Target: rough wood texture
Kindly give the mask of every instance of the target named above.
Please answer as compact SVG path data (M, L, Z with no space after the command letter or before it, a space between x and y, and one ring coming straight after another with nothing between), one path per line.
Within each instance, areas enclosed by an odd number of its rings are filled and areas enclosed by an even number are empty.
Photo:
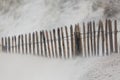
M14 36L15 44L15 51L17 54L17 44L16 39L17 41L16 36Z
M54 28L53 31L54 43L55 51L56 57L58 57L57 50L56 38L56 33Z
M9 36L8 38L8 52L11 52L11 48L9 47L11 47L10 38Z
M95 22L93 20L93 31L94 35L93 33L94 39L94 55L96 55L96 33L95 26Z
M73 33L74 35L73 30L72 24L70 27L71 39L71 50L72 56L75 56L74 49L74 42L73 44L74 38L74 37Z
M49 38L48 31L46 31L46 37L47 41L46 39L47 42L48 54L49 57L51 57L50 47Z
M20 53L20 34L18 37L18 53Z
M89 32L90 34L89 30L89 26L90 26L88 22L87 27L87 44L88 56L90 56L90 47L89 44L90 46L89 41Z
M59 53L59 56L62 57L62 53L61 44L61 40L60 36L61 38L60 34L60 30L59 27L57 31L58 33L58 45L59 51L58 49Z
M2 36L1 41L2 50L4 53L4 38Z
M102 53L104 56L104 47L105 49L104 45L105 47L104 42L104 30L103 23L104 22L100 21L101 27L101 32L102 44Z
M109 35L110 47L110 51L112 54L113 50L113 42L112 29L112 21L110 20L108 20L109 24Z
M86 57L86 28L84 27L86 27L84 22L83 24L83 36L84 48L84 54Z
M40 32L40 42L41 52L41 56L43 56L43 42L42 39L43 41L42 37L43 39L42 32L41 30Z
M28 52L28 49L27 44L28 46L27 41L27 34L25 34L25 47L26 51L25 49L27 55Z
M22 34L21 36L21 40L22 44L21 42L22 46L22 53L24 53L24 38Z
M53 42L52 32L50 30L50 35L51 47L53 57L54 57L54 53Z
M101 25L99 20L98 32L97 41L97 55L99 55L99 45L100 35L100 31Z
M91 54L93 57L93 45L92 34L92 23L90 21L90 36L91 48Z
M32 39L33 43L32 41L33 45L33 53L35 56L35 43L36 45L35 40L35 33L33 31L32 35Z
M38 36L38 32L36 30L35 34L36 32L36 43L37 51L37 55L39 55L39 41Z
M5 42L4 51L7 52L7 37L5 37Z
M117 27L117 20L115 20L114 23L114 31L115 31L114 35L114 39L115 49L115 53L118 53L118 47L117 34L117 30L118 32Z
M67 26L65 26L66 36L67 47L67 51L68 59L70 57L69 46L68 34Z
M105 37L106 39L105 38L106 42L106 55L108 55L108 20L106 18L105 27Z
M62 40L62 44L64 57L66 57L66 51L64 38L64 32L62 27L61 30Z
M43 39L44 49L45 55L47 58L47 50L46 43L46 39L44 31L42 31Z
M31 53L31 33L29 33L29 53Z

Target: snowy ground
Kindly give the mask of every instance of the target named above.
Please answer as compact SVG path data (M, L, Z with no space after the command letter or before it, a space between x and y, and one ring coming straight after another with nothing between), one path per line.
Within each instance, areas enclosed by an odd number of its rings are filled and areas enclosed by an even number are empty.
M50 59L34 56L27 55L23 55L11 54L5 53L0 55L0 80L118 80L120 79L119 75L120 77L120 54L116 54L106 57L99 57L83 58L77 57L79 58L66 60L62 59Z

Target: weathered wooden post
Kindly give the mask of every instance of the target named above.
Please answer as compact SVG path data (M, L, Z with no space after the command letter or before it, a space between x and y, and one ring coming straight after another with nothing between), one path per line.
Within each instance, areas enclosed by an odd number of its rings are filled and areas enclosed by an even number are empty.
M8 47L7 42L7 37L5 37L5 52L7 52L7 45Z
M93 57L93 45L92 34L92 23L90 21L90 36L91 48L91 54Z
M14 54L14 37L12 37L12 51Z
M62 26L61 29L62 40L63 52L65 58L66 56L66 51L64 38L64 32Z
M115 53L118 53L118 47L117 34L118 30L117 29L117 20L115 20L114 23L114 32L115 30L114 39L115 49Z
M96 35L95 26L95 22L93 20L93 28L94 36L93 34L94 38L94 53L96 56Z
M74 49L74 41L73 43L74 39L74 35L73 30L73 26L71 24L70 28L71 38L71 49L72 57L75 56Z
M113 52L113 42L112 29L112 21L110 20L108 20L109 26L109 35L110 47L110 52Z
M38 32L36 30L36 42L37 46L36 44L37 50L37 55L39 55L39 41L38 36Z
M105 47L104 42L104 30L103 23L104 22L100 21L101 26L101 30L102 40L102 53L104 56L104 45Z
M62 55L61 44L60 31L59 27L57 31L58 31L58 44L59 52L59 56L62 57Z
M68 34L67 26L65 26L66 36L67 45L67 49L68 59L70 57L69 46Z
M32 39L33 47L33 53L35 56L35 33L33 31L32 35Z
M29 33L29 53L31 53L31 33Z
M86 28L85 23L83 23L83 37L84 49L84 54L86 57L86 32L85 34L86 30L85 26Z
M87 44L88 56L90 56L90 50L89 37L89 32L90 34L89 29L90 29L89 26L90 26L88 22L87 27Z
M27 55L28 52L28 49L27 44L28 46L27 39L27 34L25 34L25 47L26 51L25 49Z
M106 55L108 55L108 20L106 18L105 27L105 32L106 44Z
M44 48L45 55L47 58L47 52L46 43L46 39L44 31L42 31L43 36L43 40Z
M56 34L55 29L53 29L53 33L54 41L54 45L55 49L56 57L58 57L57 50L56 38Z
M14 36L15 44L15 51L17 54L17 47L16 36Z
M40 42L41 52L41 56L43 56L43 42L42 39L43 41L42 37L43 39L43 34L41 30L40 32Z
M97 42L97 53L99 56L99 46L100 34L101 22L99 21L98 31Z
M11 46L10 37L8 37L8 52L11 52Z
M21 38L19 34L18 39L18 53L20 53L20 38Z
M4 52L4 40L2 36L1 40L2 52Z
M51 43L51 47L53 58L54 56L54 52L53 43L52 32L50 30L50 37Z
M50 58L51 57L50 46L49 42L49 38L48 31L46 31L46 38L48 50L48 54Z
M24 38L22 34L21 36L21 40L22 50L23 55L24 53Z
M76 55L82 55L82 42L81 38L82 40L80 33L81 35L80 30L79 24L78 24L76 25L75 26L75 50L76 48L75 52L76 50Z

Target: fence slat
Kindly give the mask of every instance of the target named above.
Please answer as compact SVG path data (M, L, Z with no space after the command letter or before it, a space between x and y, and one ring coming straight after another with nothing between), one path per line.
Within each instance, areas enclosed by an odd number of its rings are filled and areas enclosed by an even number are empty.
M53 43L52 32L50 30L50 37L51 43L51 47L53 58L54 56L54 52Z
M114 39L115 49L115 53L118 53L118 47L117 34L117 30L118 32L117 27L117 20L115 20L114 23L114 30L115 32L114 37L115 41Z
M98 32L97 41L97 55L99 55L99 43L100 35L100 31L101 25L99 20Z
M56 38L56 33L54 28L53 30L54 42L55 51L56 57L58 57L57 50Z
M28 53L28 49L27 44L28 46L27 41L27 34L25 34L25 43L26 55Z
M29 33L29 53L31 53L31 33Z
M4 53L4 38L2 36L1 40L2 50Z
M87 28L87 47L88 49L87 48L88 52L88 56L90 56L90 49L89 38L89 22L87 25L88 30Z
M62 40L62 44L64 57L66 57L66 51L64 38L64 32L62 27L61 26L61 30Z
M104 45L105 47L104 42L104 31L103 22L101 21L100 20L101 24L101 29L102 41L102 53L104 56Z
M105 38L106 42L106 55L108 55L108 20L106 18L105 27L105 37L106 39Z
M39 55L39 41L38 36L38 32L36 30L36 43L37 51L37 55Z
M21 42L22 46L22 52L24 55L24 38L22 34L21 36L21 40L22 44Z
M20 53L20 34L18 37L18 53Z
M7 37L5 37L5 52L7 52Z
M33 45L33 53L35 56L35 33L33 31L32 36L32 40L33 42L32 41Z
M90 21L90 35L91 47L91 54L93 57L93 45L92 34L92 23Z
M47 41L48 53L49 57L51 57L50 46L49 42L49 38L48 31L46 31L46 40L47 38L46 42Z
M14 37L12 37L12 53L14 53Z
M74 44L73 41L74 37L73 33L74 35L73 30L72 24L70 27L71 39L71 49L72 57L75 56L74 49Z
M47 52L46 43L46 39L44 31L42 31L43 35L43 39L44 49L45 55L47 58Z
M17 54L17 44L16 39L17 41L16 36L14 36L15 44L15 51Z
M96 35L95 26L95 22L93 20L93 32L94 36L93 34L94 38L94 55L96 55Z
M60 29L58 28L57 32L58 30L58 47L59 51L58 49L59 53L60 58L62 56L61 43L60 33Z
M85 23L83 23L83 24L83 36L84 48L84 54L86 57L86 35L85 32L86 34Z
M8 52L10 53L11 52L11 48L9 47L11 47L10 38L9 36L8 39Z
M40 33L40 42L41 52L41 56L43 56L43 40L42 42L43 38L42 40L43 36L42 37L43 34L41 30Z
M112 24L111 20L108 20L109 24L109 35L110 47L110 51L112 54L113 50L113 42L112 29Z
M65 26L66 35L67 47L67 53L68 59L70 57L69 46L68 34L67 26Z

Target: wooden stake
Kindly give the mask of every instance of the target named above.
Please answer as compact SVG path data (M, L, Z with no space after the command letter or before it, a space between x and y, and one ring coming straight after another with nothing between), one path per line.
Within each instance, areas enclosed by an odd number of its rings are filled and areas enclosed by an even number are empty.
M39 41L38 36L38 32L36 30L36 43L37 51L37 55L39 55Z
M46 40L47 38L46 42L47 41L48 53L49 57L51 57L50 46L49 42L49 38L48 31L46 31Z
M29 53L31 53L31 33L29 33Z
M18 53L20 53L20 34L18 37Z
M33 42L32 41L33 44L33 53L35 56L35 33L33 32L32 36L33 40L32 38Z
M43 37L43 41L44 47L45 55L47 58L47 52L46 43L46 39L44 31L42 31Z
M54 58L54 51L53 44L53 40L51 30L50 32L50 36L51 44L51 48L53 56Z
M64 32L62 26L61 29L62 40L63 52L65 58L66 56L66 51L64 38Z
M62 55L61 44L60 33L60 29L58 27L58 42L59 52L59 56L62 57Z
M41 52L41 56L43 56L43 40L42 42L43 38L43 34L41 30L40 32L40 40Z
M96 35L95 26L95 22L93 20L93 25L94 37L94 53L96 56Z
M25 44L26 53L27 55L28 51L27 44L28 46L27 41L27 34L25 34Z
M68 59L70 57L69 46L68 34L67 26L65 26L66 36L67 45L67 49Z
M22 43L21 42L22 46L22 52L24 55L24 39L23 35L21 35L21 39Z
M72 24L70 27L71 39L71 50L72 56L75 56L74 49L74 44L73 42L74 40L73 41L74 37L73 33L74 35L73 30Z
M84 22L83 24L83 36L84 48L84 54L86 57L86 36L85 31L86 33L85 24Z
M106 43L106 55L108 55L108 20L106 18L105 27L105 31Z
M54 39L54 45L55 49L56 57L58 57L57 50L56 38L56 34L55 29L53 29L53 33Z
M118 47L117 34L117 30L118 32L117 27L117 20L114 21L114 27L115 25L114 29L115 33L114 35L114 39L115 49L115 53L118 53Z

